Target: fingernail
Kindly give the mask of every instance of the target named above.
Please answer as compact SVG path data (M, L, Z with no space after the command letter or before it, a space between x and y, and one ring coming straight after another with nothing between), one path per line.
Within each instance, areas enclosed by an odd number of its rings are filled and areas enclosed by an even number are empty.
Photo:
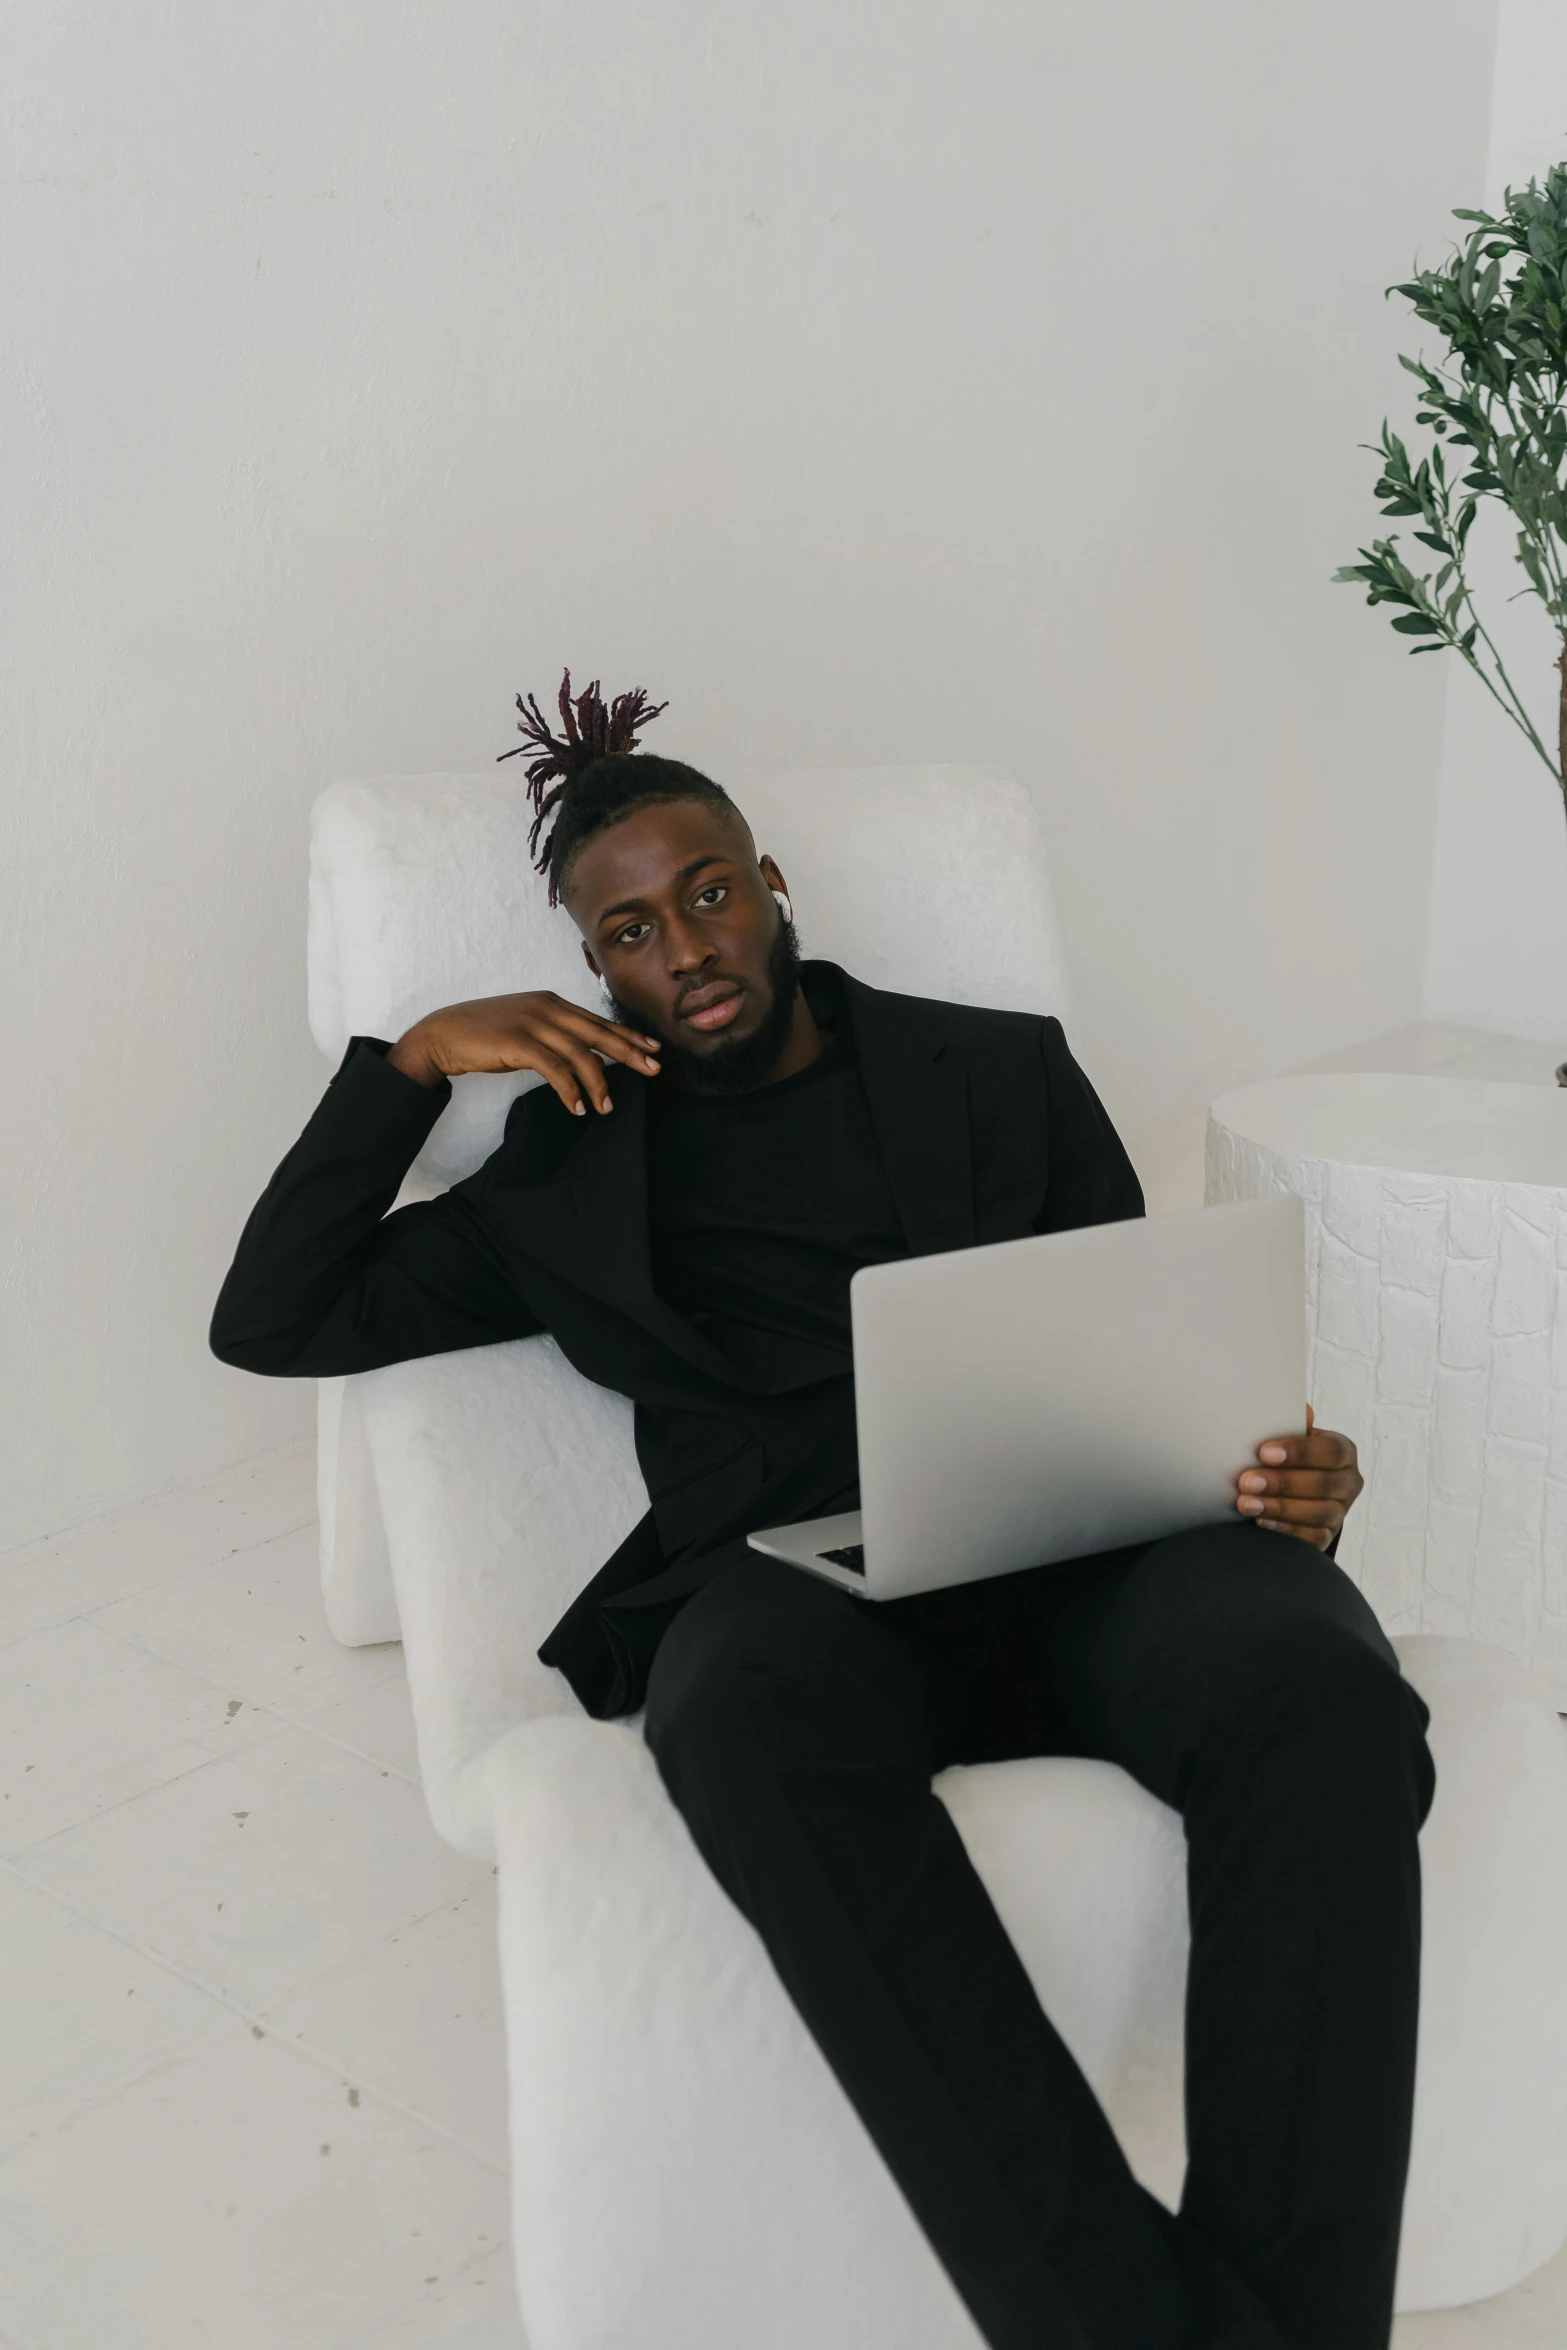
M585 1115L585 1104L579 1099L573 1106L573 1115Z
M1266 1463L1276 1465L1284 1462L1286 1455L1284 1447L1278 1444L1265 1444L1259 1448L1259 1458Z
M1260 1513L1264 1506L1262 1501L1250 1494L1244 1494L1239 1498L1238 1507L1242 1512L1253 1515Z
M1278 1522L1265 1518L1259 1518L1257 1522L1259 1529L1271 1531L1279 1530Z
M613 1102L611 1098L606 1098L599 1104L600 1114L607 1114L611 1112L613 1108Z
M1268 1481L1259 1472L1250 1471L1243 1473L1239 1481L1241 1490L1250 1493L1260 1493L1266 1491Z

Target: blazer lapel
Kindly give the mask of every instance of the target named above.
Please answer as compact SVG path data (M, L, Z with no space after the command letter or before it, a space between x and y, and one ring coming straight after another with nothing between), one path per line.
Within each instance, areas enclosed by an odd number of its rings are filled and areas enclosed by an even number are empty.
M571 1148L563 1169L553 1180L519 1194L527 1250L575 1286L636 1321L698 1368L733 1385L738 1380L734 1367L689 1321L659 1296L653 1284L648 1215L647 1140L648 1098L646 1081L612 1063L606 1071L614 1108L609 1116L591 1113L592 1123Z
M973 1245L976 1235L972 1156L967 1080L961 1059L918 1000L884 994L840 973L839 977L869 1111L903 1229L912 1255L933 1254Z

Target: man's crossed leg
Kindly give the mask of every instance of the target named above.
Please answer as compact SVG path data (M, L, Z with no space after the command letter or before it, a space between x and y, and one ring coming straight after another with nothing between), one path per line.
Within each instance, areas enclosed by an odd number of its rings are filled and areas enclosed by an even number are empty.
M667 1784L713 1871L761 1934L781 1976L993 2350L1385 2350L1413 2096L1420 1920L1417 1834L1434 1791L1424 1709L1354 1585L1320 1553L1233 1523L1095 1559L876 1606L759 1555L728 1568L684 1607L664 1637L651 1672L646 1733ZM1086 2081L1046 2015L930 1780L949 1763L1066 1752L1114 1760L1184 1817L1193 1942L1187 2001L1188 2176L1178 2219L1137 2184Z

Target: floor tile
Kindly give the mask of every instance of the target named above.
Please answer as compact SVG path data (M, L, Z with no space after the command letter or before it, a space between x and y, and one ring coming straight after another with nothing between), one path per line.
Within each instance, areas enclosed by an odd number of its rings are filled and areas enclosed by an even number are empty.
M0 1643L60 1622L315 1520L315 1451L306 1443L216 1476L178 1493L156 1496L0 1556Z
M463 1900L404 1927L366 1954L291 1995L267 2014L268 2029L285 2040L299 2039L334 2061L348 2077L439 2126L467 2148L504 2170L508 2164L505 2047L497 1950L494 1879L487 1875Z
M367 1690L306 1716L310 1728L372 1761L396 1771L416 1785L420 1783L417 1742L410 1696L405 1674L400 1671Z
M517 2308L509 2245L502 2244L489 2256L475 2262L437 2288L403 2316L350 2346L348 2350L528 2350Z
M400 1777L287 1724L232 1759L215 1762L35 1846L21 1858L22 1873L254 2012L262 2011L421 1916L454 1903L489 1874L488 1865L455 1853L436 1838L418 1792Z
M116 2092L188 2043L229 2027L232 2010L7 1871L0 1870L0 2156Z
M99 1609L90 1620L244 1698L300 1719L390 1679L403 1679L402 1651L397 1643L351 1649L338 1644L327 1628L321 1599L316 1528L312 1523L227 1559L204 1565Z
M54 2350L341 2350L416 2307L422 2295L502 2241L507 2225L505 2184L490 2168L347 2084L276 2040L236 2023L231 2032L174 2058L117 2097L30 2143L0 2166L0 2274L6 2279L6 2322Z
M0 1851L16 1852L262 1735L276 1734L274 1720L242 1705L236 1694L132 1647L97 1625L78 1619L37 1632L0 1649Z

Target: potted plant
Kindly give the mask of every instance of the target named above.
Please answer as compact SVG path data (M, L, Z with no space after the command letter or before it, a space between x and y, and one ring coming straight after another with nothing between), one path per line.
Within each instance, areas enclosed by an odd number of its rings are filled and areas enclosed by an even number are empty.
M1453 217L1473 225L1450 260L1394 288L1446 345L1438 359L1399 357L1421 387L1416 423L1432 436L1418 463L1385 421L1375 453L1383 467L1373 492L1386 517L1416 520L1413 535L1437 560L1418 573L1399 554L1397 535L1376 539L1334 579L1365 585L1368 603L1399 607L1391 626L1412 639L1411 653L1455 650L1529 742L1567 798L1567 282L1567 163L1520 191L1506 190L1500 215L1460 208ZM1498 502L1512 519L1524 588L1544 605L1559 644L1556 745L1554 758L1530 716L1473 601L1466 565L1467 540L1482 499ZM1567 1062L1556 1073L1567 1086Z

